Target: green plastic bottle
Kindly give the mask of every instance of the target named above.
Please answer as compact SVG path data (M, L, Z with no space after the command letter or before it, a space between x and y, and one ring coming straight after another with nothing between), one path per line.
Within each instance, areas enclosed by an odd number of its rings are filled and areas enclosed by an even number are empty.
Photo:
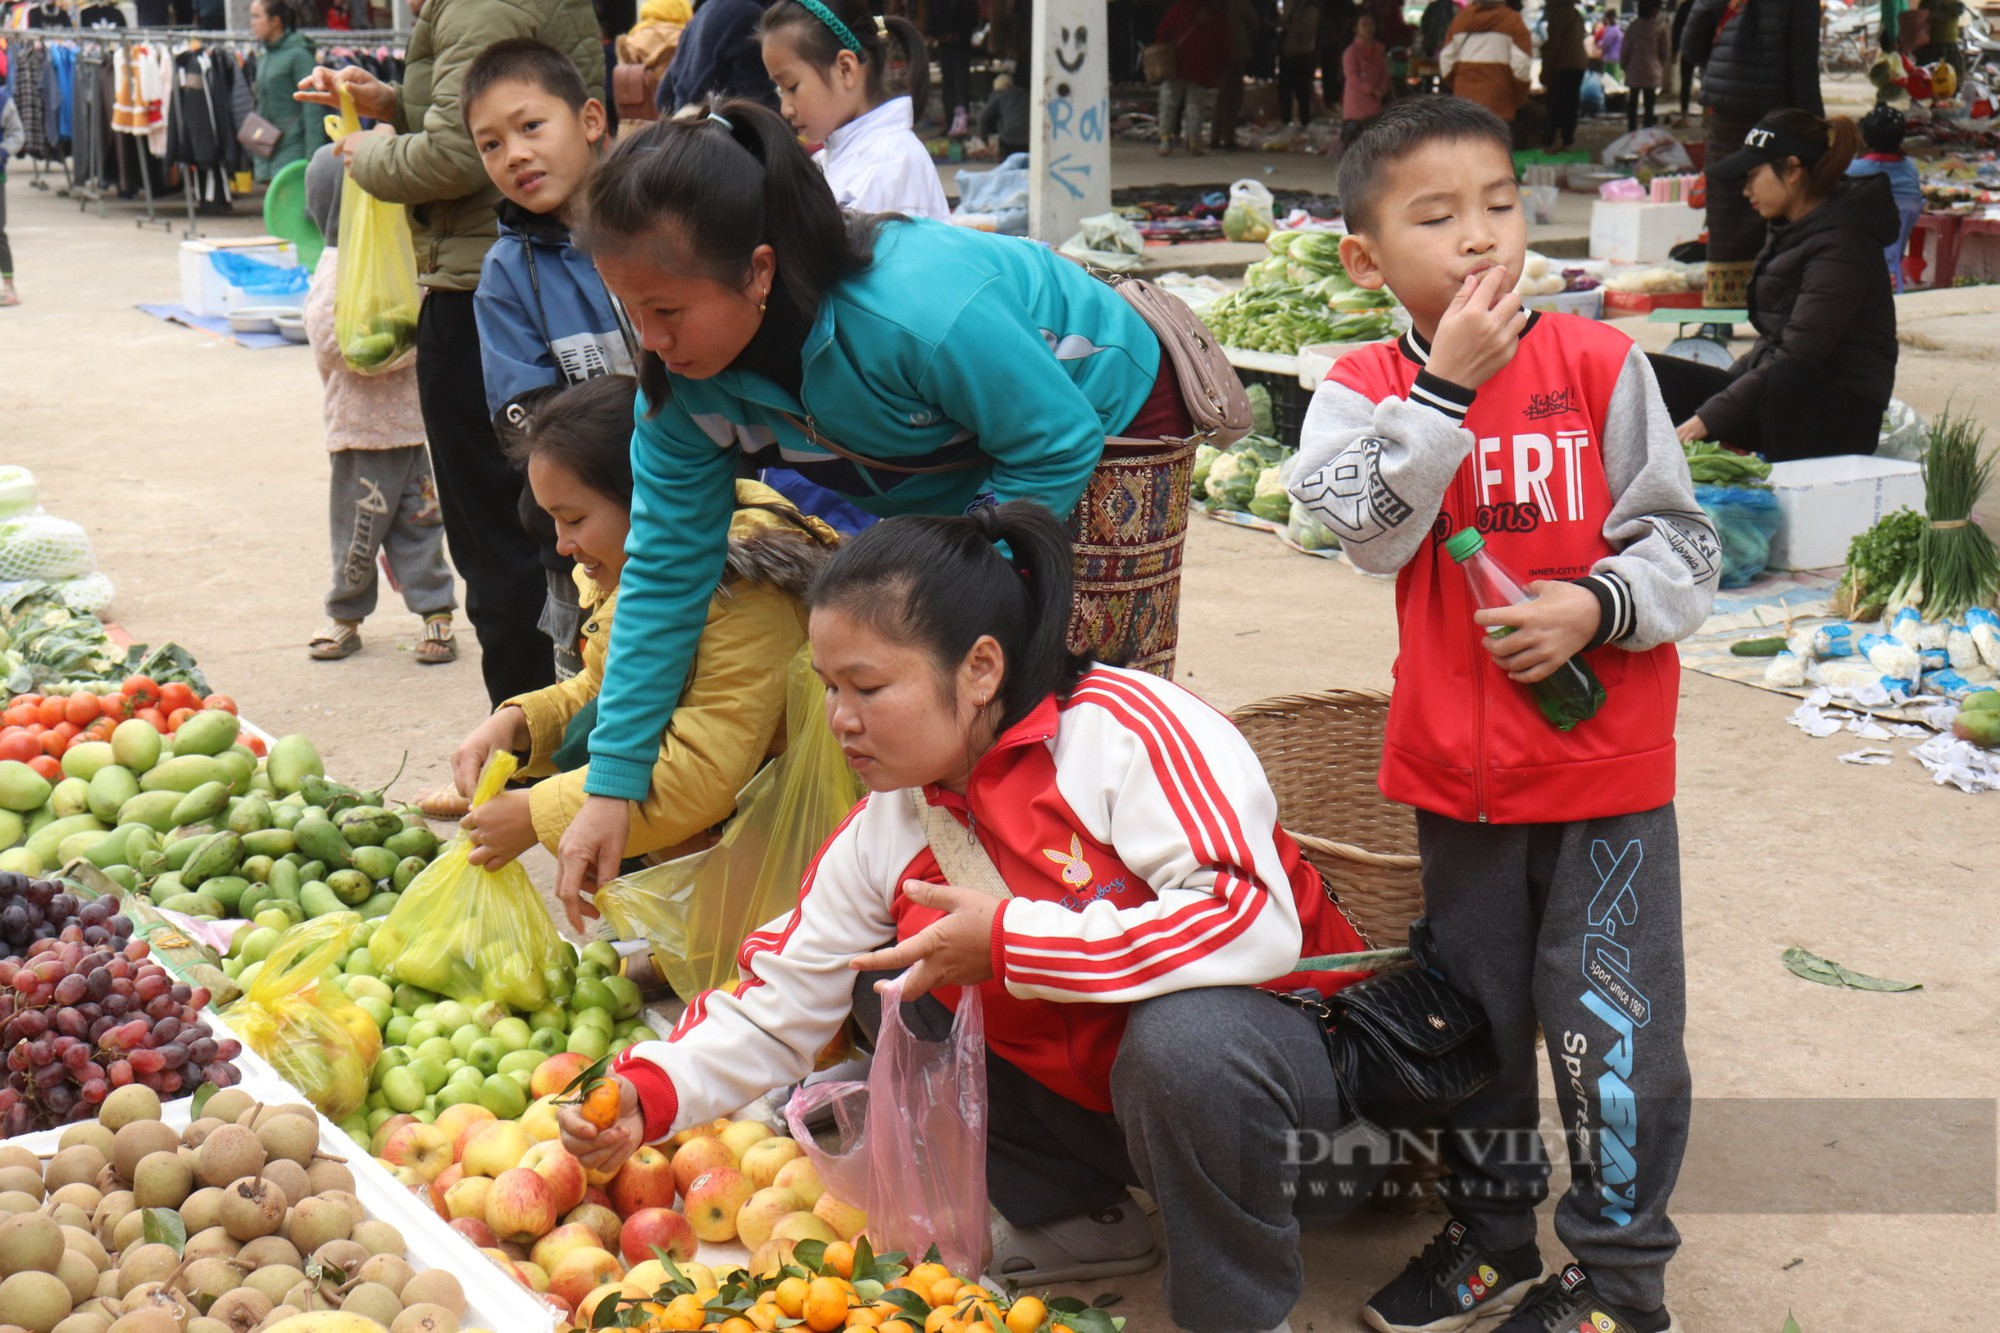
M1558 730L1566 732L1593 716L1604 703L1606 691L1587 662L1581 656L1572 658L1542 680L1527 686L1544 717ZM1485 547L1483 536L1474 528L1466 527L1447 540L1446 550L1467 576L1476 604L1482 609L1495 609L1535 600L1518 581ZM1513 627L1499 626L1487 629L1489 637L1502 637L1513 632Z

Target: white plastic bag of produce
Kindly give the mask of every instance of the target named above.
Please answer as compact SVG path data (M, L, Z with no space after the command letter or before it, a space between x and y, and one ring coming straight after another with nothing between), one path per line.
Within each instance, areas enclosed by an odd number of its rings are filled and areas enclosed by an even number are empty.
M94 556L86 531L77 523L41 513L0 522L0 580L42 579L53 580L79 577L95 572Z
M1233 183L1222 221L1223 234L1230 242L1259 242L1267 240L1274 226L1274 196L1262 183L1251 179L1243 179Z

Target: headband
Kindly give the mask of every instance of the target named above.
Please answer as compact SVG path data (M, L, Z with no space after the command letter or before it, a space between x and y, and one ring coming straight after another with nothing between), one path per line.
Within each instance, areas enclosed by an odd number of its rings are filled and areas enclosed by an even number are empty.
M823 23L832 33L844 48L857 55L864 55L864 47L852 31L822 0L795 0L798 4Z

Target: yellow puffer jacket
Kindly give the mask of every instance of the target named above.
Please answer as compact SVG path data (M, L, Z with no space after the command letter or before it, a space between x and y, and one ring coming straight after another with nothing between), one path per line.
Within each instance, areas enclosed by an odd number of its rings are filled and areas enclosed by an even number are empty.
M817 518L801 516L782 495L756 481L739 480L724 578L711 601L689 680L662 741L647 797L633 808L625 855L658 862L708 846L710 830L733 813L737 794L765 761L783 751L787 665L806 638L805 586L839 538ZM524 776L548 776L530 790L530 811L537 838L552 853L585 800L586 766L558 773L552 760L572 719L600 693L616 603L578 570L576 578L585 611L583 670L571 680L502 703L523 709L532 741Z

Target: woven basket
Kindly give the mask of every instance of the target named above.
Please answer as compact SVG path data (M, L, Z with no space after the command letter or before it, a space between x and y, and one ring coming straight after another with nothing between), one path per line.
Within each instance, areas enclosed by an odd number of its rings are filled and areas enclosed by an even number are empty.
M1074 599L1069 634L1069 649L1171 679L1178 641L1181 580L1195 446L1192 441L1166 440L1142 443L1109 443L1069 521L1073 545Z
M1270 698L1245 705L1230 715L1260 758L1277 799L1281 824L1320 872L1329 893L1373 948L1405 944L1408 925L1423 911L1415 821L1412 809L1385 799L1376 785L1389 697L1376 691L1333 690Z

